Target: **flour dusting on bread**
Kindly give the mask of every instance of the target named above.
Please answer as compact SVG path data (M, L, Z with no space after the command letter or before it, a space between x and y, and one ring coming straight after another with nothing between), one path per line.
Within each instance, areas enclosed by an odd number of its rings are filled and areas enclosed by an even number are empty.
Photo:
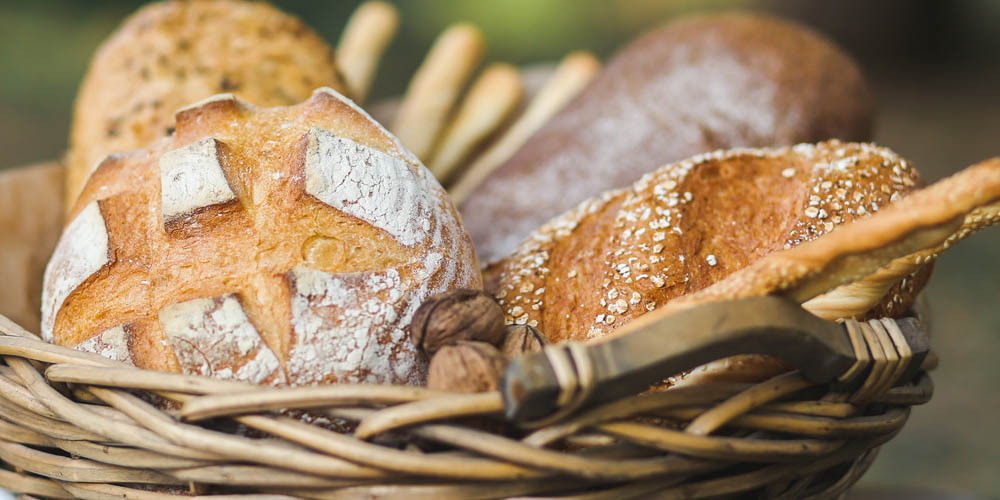
M56 315L67 297L88 278L111 261L107 228L97 200L86 206L66 228L45 271L42 304L43 320L41 330L42 338L52 341Z
M412 246L422 239L429 229L429 223L423 198L417 194L426 191L423 181L405 161L333 134L314 126L309 132L305 164L306 192L328 204L384 230L394 236L403 245Z
M399 139L385 128L380 121L376 120L367 111L352 100L339 92L329 87L319 87L313 93L313 97L320 95L326 95L332 97L347 106L357 114L366 120L379 131L379 134L390 140L394 146L392 154L404 159L411 164L419 164L420 160L410 151L404 147Z
M128 325L120 325L109 329L87 340L76 345L74 349L81 351L94 353L113 360L125 363L130 365L134 365L131 354L130 348L132 340L132 336Z
M72 318L58 316L58 302L45 314L56 333L55 342L74 345L90 342L111 325L131 324L130 353L137 366L272 384L304 385L325 382L422 383L427 361L414 350L407 329L414 311L429 295L450 289L481 287L481 278L471 241L446 193L425 167L392 136L349 101L328 89L321 89L296 107L260 108L223 95L188 107L178 114L176 132L155 145L101 168L81 193L81 204L115 191L114 204L106 203L109 237L119 261L81 287L78 278L64 288L80 290ZM131 287L146 290L107 302L105 298Z
M110 153L146 147L172 132L176 125L175 109L182 113L213 102L240 105L233 95L256 105L269 107L291 105L308 98L315 88L326 86L342 88L333 50L326 41L297 18L281 11L266 2L248 2L240 0L202 0L195 2L169 0L150 3L125 20L120 27L98 50L83 81L76 101L67 160L66 199L69 210L98 159Z
M406 336L398 316L404 304L402 280L399 272L394 269L378 272L331 274L298 265L287 274L292 288L292 321L295 334L295 343L288 356L288 369L293 375L292 383L314 382L333 375L338 382L413 383L409 378L397 379L392 366L399 365L401 373L414 374L413 370L417 365L417 353L410 342L402 342Z
M201 209L235 200L236 196L225 176L220 160L217 139L207 138L161 155L159 163L161 190L161 208L164 225L174 219Z
M158 312L159 322L176 355L184 373L260 383L270 379L275 382L285 381L279 362L273 351L263 342L257 330L250 321L235 295L228 294L220 297L195 299L167 306Z

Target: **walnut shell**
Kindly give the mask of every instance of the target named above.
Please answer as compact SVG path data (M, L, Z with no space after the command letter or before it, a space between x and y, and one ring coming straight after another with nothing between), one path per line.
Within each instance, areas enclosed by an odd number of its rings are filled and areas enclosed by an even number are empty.
M466 289L456 289L429 297L415 312L411 325L411 335L415 346L431 356L444 346L463 340L486 342L494 346L498 345L504 337L504 328L503 311L493 298L478 290Z
M539 352L550 343L545 335L536 328L528 325L508 325L506 328L506 333L499 350L506 356L511 359L530 353Z
M428 387L432 389L465 393L487 392L498 390L500 380L507 362L507 358L493 346L484 342L461 341L442 347L431 359L428 374Z

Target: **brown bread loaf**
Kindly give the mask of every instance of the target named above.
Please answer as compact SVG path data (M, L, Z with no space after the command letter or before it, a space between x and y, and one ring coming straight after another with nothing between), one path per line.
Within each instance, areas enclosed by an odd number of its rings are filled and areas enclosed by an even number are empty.
M700 291L774 252L813 240L841 225L874 213L921 185L919 176L908 163L887 149L865 144L830 141L815 145L804 144L788 148L742 149L706 154L663 167L643 177L628 189L608 192L549 222L522 244L515 253L487 269L487 281L504 308L507 323L534 325L553 341L599 339L676 298ZM924 265L892 289L871 314L878 316L898 316L911 304L929 276L930 267Z
M408 334L412 313L428 296L453 288L482 288L473 246L446 194L427 169L386 130L341 94L322 88L301 105L260 109L224 93L176 112L177 132L144 150L109 156L95 171L81 193L46 272L42 308L42 335L55 343L101 354L144 368L276 384L336 382L423 383L427 359L416 351Z
M832 44L809 29L773 18L747 14L699 15L673 22L632 42L619 52L593 82L504 164L497 168L459 207L483 263L505 256L543 222L606 190L625 186L658 166L707 151L740 147L779 146L837 138L844 140L870 140L872 120L871 95L856 64Z
M234 0L154 2L135 13L99 48L82 83L76 102L71 132L66 185L67 211L96 165L108 154L141 148L168 134L174 127L173 112L181 107L219 93L228 92L261 106L291 105L306 99L314 89L325 86L340 90L342 86L335 67L333 51L325 41L295 17L288 15L265 3Z

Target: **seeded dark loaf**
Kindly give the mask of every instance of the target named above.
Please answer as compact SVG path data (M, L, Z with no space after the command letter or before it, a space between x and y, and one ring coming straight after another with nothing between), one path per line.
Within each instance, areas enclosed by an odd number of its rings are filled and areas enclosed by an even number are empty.
M225 93L176 112L177 132L145 149L109 156L97 168L82 191L46 271L42 303L42 336L55 343L99 354L143 368L273 384L299 385L325 382L424 383L427 358L416 350L409 336L410 321L417 307L430 295L454 288L481 288L481 278L472 245L449 198L427 169L390 134L352 102L330 89L318 89L306 102L290 107L258 108Z
M70 139L66 185L67 211L91 172L106 155L141 148L166 135L174 128L174 110L218 93L228 92L261 106L291 105L306 100L314 89L325 86L340 90L342 85L335 66L333 50L324 40L299 20L265 3L231 0L171 1L152 3L132 15L98 50L83 81L76 101Z
M872 126L872 97L856 64L830 42L802 26L754 14L699 15L673 22L634 41L619 52L591 84L525 144L517 154L494 171L459 207L483 263L504 257L541 224L586 199L610 189L626 186L655 167L703 152L736 147L779 146L830 139L869 140Z

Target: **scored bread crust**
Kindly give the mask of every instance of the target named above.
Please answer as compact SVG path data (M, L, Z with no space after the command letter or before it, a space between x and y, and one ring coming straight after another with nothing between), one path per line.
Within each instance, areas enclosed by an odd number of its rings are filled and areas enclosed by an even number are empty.
M821 237L839 225L868 216L920 186L919 176L909 163L888 150L868 144L829 141L815 145L803 144L786 148L716 151L663 167L637 181L631 188L609 192L546 224L520 246L513 255L486 269L488 286L502 303L508 322L530 324L545 332L551 341L599 339L671 301L706 288L770 254ZM882 305L894 316L906 309L927 279L931 268L922 266L893 288Z
M325 86L340 90L342 85L335 66L333 50L324 40L299 20L265 3L227 0L157 2L144 7L130 17L98 50L83 81L76 101L71 131L66 183L66 204L69 209L92 170L108 154L141 148L166 135L174 127L173 112L183 106L221 92L228 92L261 106L291 105L306 100L314 89Z
M302 105L259 109L230 95L219 95L176 112L177 132L144 150L110 156L94 172L71 211L68 225L46 270L42 311L42 336L56 343L94 352L144 368L276 384L308 384L326 382L422 383L427 361L412 347L407 326L414 311L427 296L457 287L481 288L481 279L471 241L447 195L426 168L389 133L353 103L331 89L319 89Z

